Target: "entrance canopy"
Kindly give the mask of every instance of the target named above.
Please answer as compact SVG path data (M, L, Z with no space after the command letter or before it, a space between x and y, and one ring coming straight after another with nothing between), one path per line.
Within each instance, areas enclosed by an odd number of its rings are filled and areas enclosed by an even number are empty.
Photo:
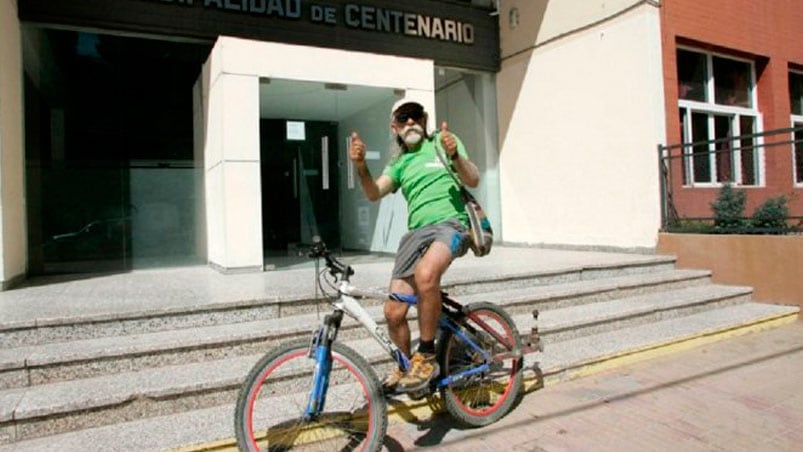
M348 167L346 140L352 131L358 131L369 146L369 168L377 176L387 161L389 110L396 98L403 96L416 99L435 117L434 62L428 60L220 37L216 43L195 87L196 161L203 161L203 185L205 200L205 214L197 219L206 223L208 260L212 266L227 272L257 270L263 267L263 194L261 170L260 119L276 115L283 118L336 121L339 147L340 189L342 228L351 232L343 236L344 245L378 251L390 251L405 229L405 204L394 197L383 200L380 206L368 206ZM320 91L320 104L301 95L287 97L283 93L305 88ZM343 99L332 107L326 96ZM281 214L281 206L277 205L275 211Z

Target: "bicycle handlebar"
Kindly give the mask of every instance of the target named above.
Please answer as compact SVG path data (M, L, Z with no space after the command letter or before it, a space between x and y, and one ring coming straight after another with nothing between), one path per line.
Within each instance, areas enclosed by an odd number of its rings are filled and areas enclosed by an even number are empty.
M313 245L310 249L308 256L311 258L324 258L327 266L332 274L333 275L341 274L344 280L348 281L349 277L355 273L351 266L342 263L329 252L324 243L318 236L313 238Z

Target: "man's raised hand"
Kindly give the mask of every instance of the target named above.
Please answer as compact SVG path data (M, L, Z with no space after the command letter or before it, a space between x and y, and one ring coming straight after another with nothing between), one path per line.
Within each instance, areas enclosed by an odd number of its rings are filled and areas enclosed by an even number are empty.
M365 159L365 145L356 131L351 133L351 142L349 150L349 156L353 162L358 163L363 163Z
M448 157L454 158L457 152L457 143L455 139L448 129L448 125L446 121L441 123L440 136L441 143Z

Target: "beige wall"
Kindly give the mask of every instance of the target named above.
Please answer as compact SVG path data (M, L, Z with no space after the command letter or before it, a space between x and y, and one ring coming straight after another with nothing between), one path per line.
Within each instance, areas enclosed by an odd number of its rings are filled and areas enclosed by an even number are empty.
M17 18L17 5L15 0L0 0L0 226L0 278L3 289L24 276L26 269L26 250L25 217L23 118L22 93L22 66L20 24Z
M501 44L503 57L534 45L540 45L546 42L611 18L643 3L660 3L656 1L648 2L641 0L612 0L600 1L578 0L502 0L500 7L501 11L500 15ZM511 30L510 23L511 12L514 8L518 9L519 25L515 30Z
M659 237L657 251L662 254L676 255L678 268L693 268L708 269L712 271L714 283L750 286L754 288L754 300L803 306L803 236L769 236L674 234L661 233Z
M659 192L656 145L665 141L665 127L659 11L652 3L640 1L520 1L502 1L500 22L503 61L497 80L500 138L500 184L502 208L502 240L516 243L637 248L654 248L660 221ZM509 19L512 7L519 8L519 26L511 30Z

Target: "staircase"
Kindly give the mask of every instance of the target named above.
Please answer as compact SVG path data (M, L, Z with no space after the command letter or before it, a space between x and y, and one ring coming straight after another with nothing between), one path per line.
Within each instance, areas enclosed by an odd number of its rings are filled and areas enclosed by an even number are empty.
M115 314L84 315L70 320L0 321L0 451L41 450L166 450L207 443L231 445L234 401L242 379L261 354L284 341L308 335L319 323L318 309L311 293L290 296L207 304L193 308L153 310ZM713 285L709 271L676 269L672 257L644 255L621 260L612 259L575 266L557 266L522 272L526 264L495 265L489 260L451 271L445 290L462 302L489 301L503 306L514 318L521 333L529 333L543 345L544 351L525 355L526 377L537 385L550 384L626 360L647 356L704 340L776 325L796 318L799 308L751 302L751 288ZM386 355L352 322L346 322L339 338L363 354L381 374L390 365ZM376 320L382 319L381 300L366 300ZM389 264L378 273L390 274ZM360 284L360 265L354 282ZM303 271L311 281L312 269ZM323 305L320 316L329 309Z

